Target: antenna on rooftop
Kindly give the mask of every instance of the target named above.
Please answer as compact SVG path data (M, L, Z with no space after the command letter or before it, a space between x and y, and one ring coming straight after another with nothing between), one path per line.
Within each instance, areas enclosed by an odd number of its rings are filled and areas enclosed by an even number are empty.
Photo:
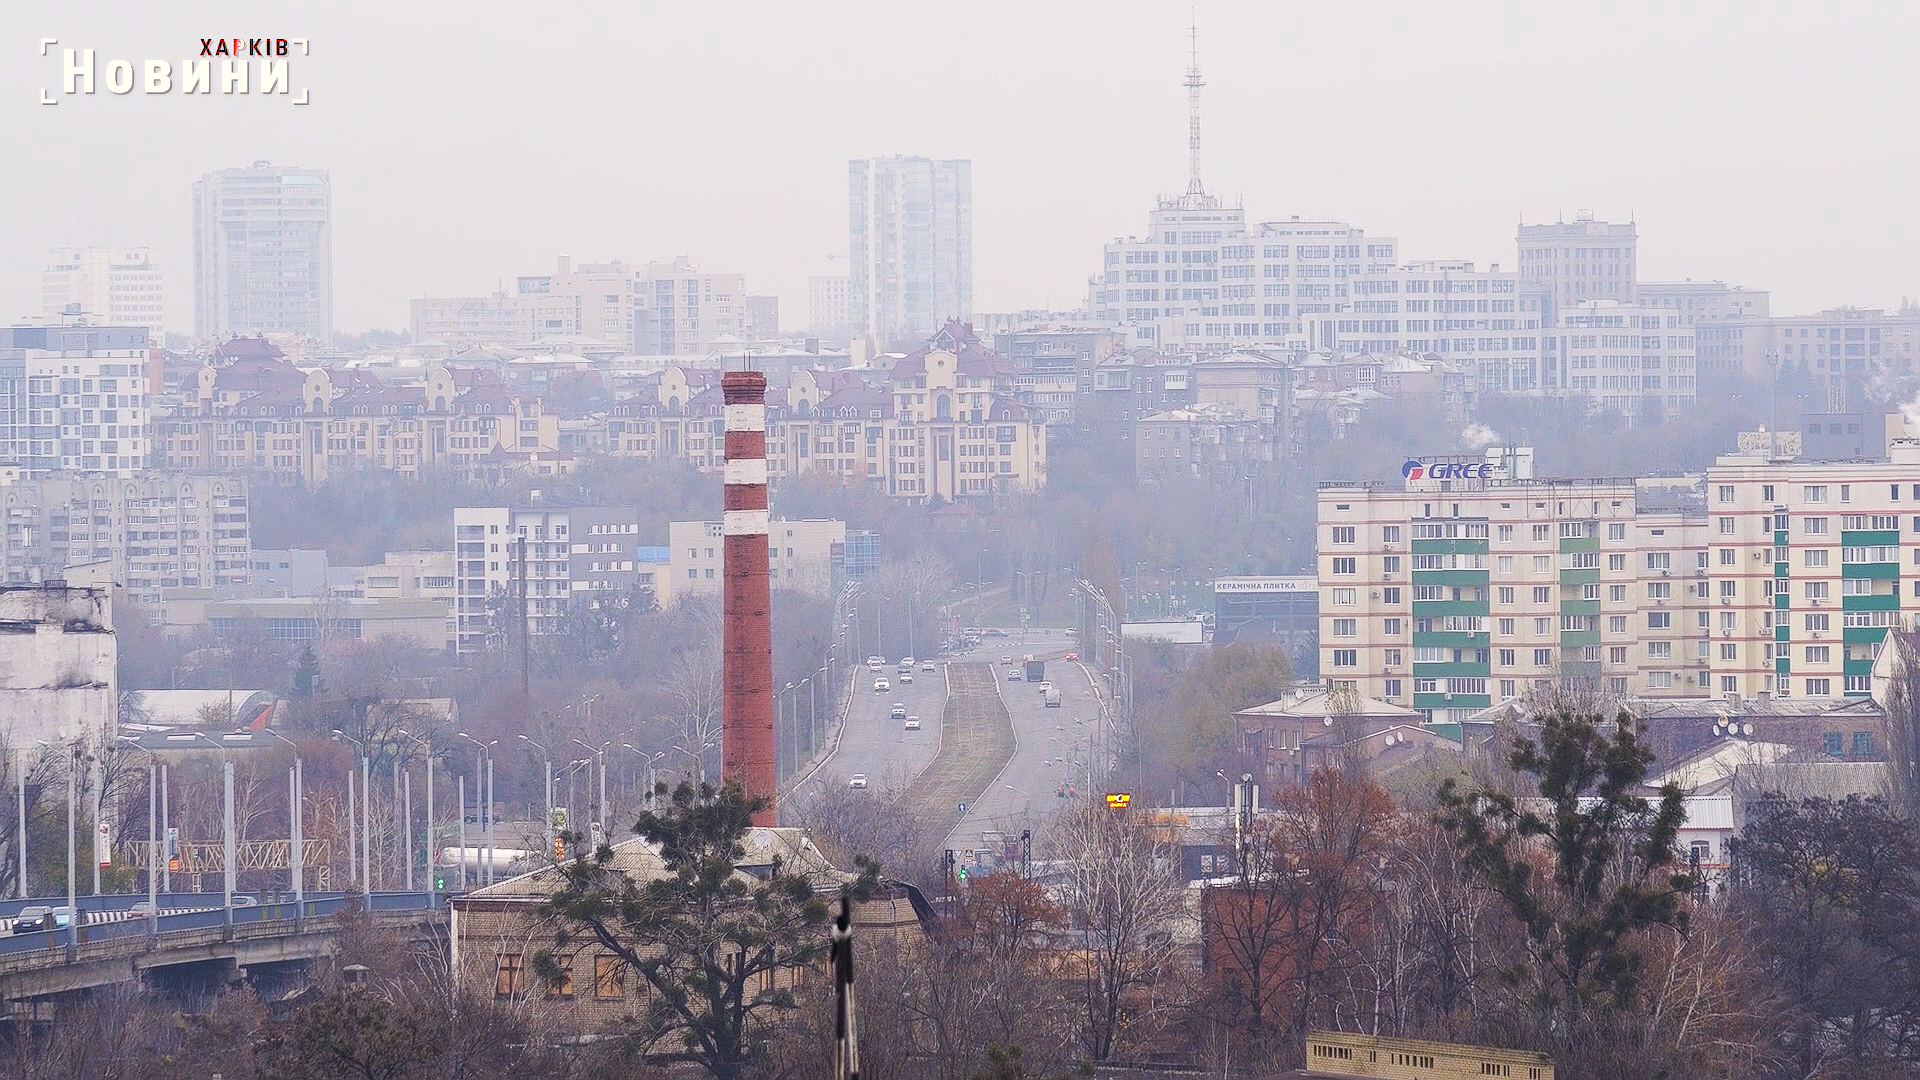
M1190 197L1204 197L1205 193L1201 177L1200 155L1201 151L1200 92L1205 84L1202 78L1197 55L1197 12L1195 12L1189 28L1190 44L1190 61L1185 82L1188 92L1189 108L1189 182L1187 193Z

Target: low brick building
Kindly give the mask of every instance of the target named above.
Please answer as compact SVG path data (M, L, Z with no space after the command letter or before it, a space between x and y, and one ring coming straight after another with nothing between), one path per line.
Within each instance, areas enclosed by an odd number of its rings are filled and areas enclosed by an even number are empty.
M558 924L540 913L541 905L562 882L559 868L550 866L454 898L450 903L452 959L457 978L475 992L513 1001L536 997L582 1028L632 1023L647 1011L653 989L616 955L588 939L577 940L565 962L570 977L553 986L533 974L534 954L552 948ZM751 828L743 841L746 854L736 865L736 874L749 884L766 878L777 859L785 873L805 875L823 897L833 897L855 876L831 866L802 828ZM919 940L933 910L912 886L888 882L853 910L856 943L881 934ZM641 884L668 874L656 846L637 838L615 846L612 868ZM757 990L768 993L828 977L824 950L801 963L769 972ZM823 924L819 932L823 946L829 931Z

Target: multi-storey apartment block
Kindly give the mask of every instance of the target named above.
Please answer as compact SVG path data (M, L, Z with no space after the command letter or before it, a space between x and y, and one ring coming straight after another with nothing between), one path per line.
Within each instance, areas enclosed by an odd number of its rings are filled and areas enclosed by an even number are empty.
M1920 604L1920 443L1898 441L1885 462L1808 463L1739 455L1720 457L1707 474L1707 560L1713 583L1714 693L1742 696L1809 697L1868 696L1872 664L1892 626L1911 627Z
M124 586L137 602L157 603L164 588L247 584L252 563L247 480L239 476L211 476L148 472L136 478L61 476L19 481L0 489L6 516L4 542L0 542L0 567L9 583L40 582L65 578L68 568L94 563L106 573L94 575Z
M1704 478L1705 506L1651 506L1649 481L1513 479L1495 465L1489 475L1434 480L1431 461L1409 463L1404 488L1331 482L1319 491L1320 662L1322 675L1360 692L1448 719L1565 679L1579 679L1606 693L1644 697L1860 697L1869 694L1871 666L1890 627L1915 625L1920 583L1901 589L1901 566L1920 567L1920 443L1902 441L1887 462L1814 463L1738 455L1722 457Z
M1361 694L1453 719L1562 678L1600 680L1603 687L1621 692L1647 682L1649 645L1661 635L1651 655L1683 669L1687 648L1674 649L1674 635L1686 632L1684 611L1647 594L1647 561L1636 526L1635 486L1632 480L1430 479L1435 458L1413 470L1402 491L1375 485L1326 484L1319 491L1320 661L1323 676L1352 683Z
M88 248L57 248L49 251L47 267L42 272L42 313L49 317L83 312L105 326L144 326L155 339L161 336L165 312L163 275L148 248Z
M195 299L195 331L201 338L218 339L237 333L283 332L326 343L332 337L333 315L331 263L331 189L327 171L277 166L258 160L250 168L215 170L194 183L193 200Z
M591 600L627 592L638 582L639 512L632 507L578 507L560 508L457 507L454 512L455 650L466 655L499 645L523 628L515 613L516 598L524 599L524 630L531 638L555 633L576 598Z
M149 465L148 414L149 332L146 326L99 326L61 320L41 325L0 327L0 451L35 477L62 470L134 478Z

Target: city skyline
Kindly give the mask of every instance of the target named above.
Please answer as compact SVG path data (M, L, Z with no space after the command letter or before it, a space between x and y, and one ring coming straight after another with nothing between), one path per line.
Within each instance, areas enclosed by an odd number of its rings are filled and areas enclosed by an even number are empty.
M845 161L880 154L969 157L975 169L976 310L1078 307L1101 244L1131 233L1154 198L1183 188L1188 15L1139 6L1096 21L1070 10L991 9L965 28L910 14L877 31L869 8L767 13L715 35L701 12L645 16L605 8L599 40L638 39L637 93L698 84L727 44L727 68L757 73L702 89L702 107L656 120L691 167L637 173L618 145L609 159L558 171L505 160L470 169L481 115L517 124L530 118L511 95L568 77L621 100L563 21L515 46L511 77L490 76L506 46L413 12L380 16L391 34L333 32L365 15L312 14L314 103L302 109L264 100L110 97L36 106L37 84L57 80L57 57L4 75L13 118L28 139L80 139L77 168L8 177L0 195L41 208L0 263L0 301L12 315L32 313L48 248L145 245L167 273L168 329L190 326L190 223L180 208L193 177L262 158L329 170L336 184L336 322L343 330L404 326L410 297L482 294L566 251L583 260L691 258L745 272L756 293L779 295L790 313L806 310L807 278L844 269ZM1496 6L1481 35L1436 58L1420 46L1439 12L1366 25L1368 49L1353 51L1361 23L1335 12L1300 13L1281 35L1278 13L1218 3L1198 11L1208 188L1255 220L1319 215L1403 239L1406 258L1510 262L1514 224L1572 220L1580 210L1640 227L1642 280L1719 279L1772 290L1777 312L1894 305L1911 290L1894 253L1920 240L1920 218L1896 197L1904 150L1877 133L1910 126L1916 104L1887 82L1898 65L1873 58L1916 13L1896 9L1877 18L1766 6L1745 10L1737 26L1703 12L1668 13L1660 36L1638 42L1635 86L1605 77L1614 46ZM109 56L172 56L186 39L173 15L134 10L73 16L57 33ZM1812 69L1848 47L1847 110L1820 111L1778 73ZM1648 124L1645 119L1698 82L1721 86L1726 110L1701 110L1698 124ZM597 131L605 111L589 103L527 138L554 151ZM1030 69L999 86L968 78L969 94L948 91L982 49ZM823 70L793 41L861 41L859 74ZM380 38L404 40L432 26L435 57L402 66ZM431 125L432 102L449 91L478 106ZM1051 42L1079 40L1100 65L1063 61ZM106 148L138 150L142 169L110 168ZM723 141L694 113L736 115ZM1473 117L1495 117L1511 136L1475 136ZM1419 107L1438 87L1467 110ZM846 100L849 87L875 82L896 92ZM951 47L931 52L908 46L937 34ZM764 95L769 79L798 89L781 99ZM780 184L767 183L767 159L783 162ZM1848 146L1840 156L1792 148Z

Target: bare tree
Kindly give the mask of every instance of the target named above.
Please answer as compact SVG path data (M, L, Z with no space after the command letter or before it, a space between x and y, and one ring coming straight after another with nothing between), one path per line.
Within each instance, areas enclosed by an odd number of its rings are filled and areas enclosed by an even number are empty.
M721 726L721 674L717 650L695 649L681 654L662 685L674 707L676 724L671 747L685 756L696 783L704 783L710 763L716 758L720 748Z
M1178 853L1161 833L1123 812L1090 803L1055 818L1045 837L1045 849L1065 870L1057 901L1067 913L1074 943L1063 966L1079 990L1083 1049L1090 1058L1103 1062L1113 1054L1124 1029L1123 1016L1133 998L1149 990L1164 976L1174 958L1176 925L1187 918L1182 891L1172 873Z

